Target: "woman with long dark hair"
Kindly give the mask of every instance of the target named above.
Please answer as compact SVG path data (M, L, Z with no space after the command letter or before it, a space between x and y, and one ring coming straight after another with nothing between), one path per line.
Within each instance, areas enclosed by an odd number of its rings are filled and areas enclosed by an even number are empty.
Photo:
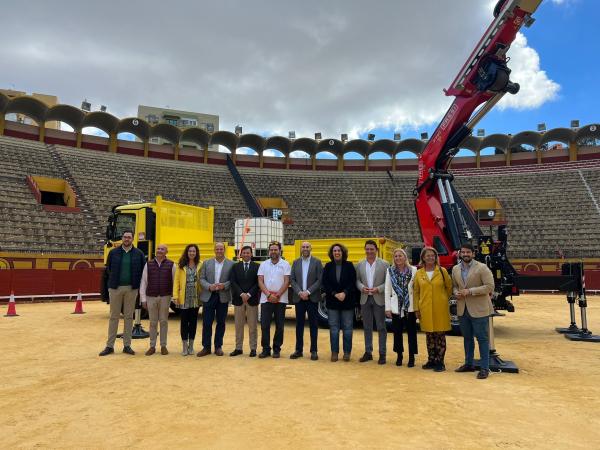
M352 340L354 319L356 280L356 271L354 265L348 261L348 250L342 244L336 243L330 247L328 254L330 261L324 266L323 273L322 286L326 295L326 302L330 331L331 357L332 362L338 361L339 347L339 332L342 331L343 339L343 360L347 362L350 358L352 347Z
M200 259L200 250L196 244L188 244L179 260L174 282L173 295L173 300L180 312L180 330L182 342L182 356L190 355L194 355L194 342L196 333L199 307L199 296L201 288L199 275L201 266Z

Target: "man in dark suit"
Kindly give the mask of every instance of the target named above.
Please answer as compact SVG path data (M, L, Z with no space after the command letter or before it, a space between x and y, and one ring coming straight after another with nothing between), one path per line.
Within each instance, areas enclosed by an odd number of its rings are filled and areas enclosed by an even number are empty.
M318 305L321 295L321 281L323 269L321 261L311 255L312 248L310 242L303 242L301 246L301 257L294 261L291 270L291 284L293 291L292 301L295 305L296 315L296 346L295 351L289 358L296 359L303 356L305 316L308 314L311 344L310 346L311 360L318 360L317 348L318 330Z
M250 357L256 357L259 294L258 279L257 275L259 267L258 263L252 261L252 246L243 246L240 252L240 261L232 267L230 280L232 296L232 302L234 306L235 332L236 337L235 350L230 353L231 357L243 354L244 326L248 322L250 346Z

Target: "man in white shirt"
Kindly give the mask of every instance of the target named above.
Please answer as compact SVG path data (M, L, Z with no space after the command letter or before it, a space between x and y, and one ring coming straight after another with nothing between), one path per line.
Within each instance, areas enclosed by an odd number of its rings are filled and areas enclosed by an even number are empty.
M384 294L386 273L389 266L387 262L377 257L378 246L376 242L368 239L365 243L365 250L366 258L358 263L357 268L357 287L361 293L360 299L364 333L365 345L365 352L359 361L364 362L372 360L373 344L373 320L375 320L379 339L379 357L378 364L386 364L386 350L387 332L385 318L385 299Z
M261 308L261 343L263 350L258 358L265 358L271 356L270 332L273 315L275 319L276 330L273 340L273 358L279 358L284 335L284 329L285 311L288 301L288 291L291 269L289 263L281 258L281 244L278 242L272 242L269 246L269 253L270 259L263 262L260 266L258 272L258 281L261 294L260 300Z
M225 257L225 245L221 242L217 242L214 247L215 257L206 261L201 267L200 276L200 283L203 289L200 295L200 299L203 303L203 319L202 342L203 349L197 353L198 358L211 354L212 326L216 316L216 322L214 343L215 355L220 356L224 355L222 348L223 338L225 331L225 322L231 297L230 284L230 273L234 263Z

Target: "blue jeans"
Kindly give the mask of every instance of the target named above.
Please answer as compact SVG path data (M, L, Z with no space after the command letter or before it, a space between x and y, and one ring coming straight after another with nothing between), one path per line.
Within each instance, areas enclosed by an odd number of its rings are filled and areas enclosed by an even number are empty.
M490 349L489 338L489 317L475 318L471 317L466 307L465 308L464 314L459 316L460 328L464 338L465 364L471 366L474 364L474 350L475 348L474 337L477 339L480 353L480 365L481 369L489 369L489 353Z
M352 339L353 331L354 313L354 309L342 310L338 310L328 309L328 319L330 330L330 335L331 349L332 353L339 353L339 333L341 328L343 334L343 348L344 354L350 354L352 347Z

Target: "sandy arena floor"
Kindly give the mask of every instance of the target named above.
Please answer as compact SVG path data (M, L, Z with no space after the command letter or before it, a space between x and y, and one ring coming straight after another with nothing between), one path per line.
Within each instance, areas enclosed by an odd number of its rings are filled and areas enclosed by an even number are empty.
M71 315L73 304L18 304L19 318L0 318L0 448L117 448L126 447L153 448L318 448L335 447L358 448L600 448L600 344L572 342L553 332L554 326L567 326L567 302L560 296L528 296L516 299L517 312L496 320L497 347L503 357L514 360L522 370L520 374L493 374L487 381L476 380L473 374L459 374L452 372L462 361L462 337L448 337L447 372L438 374L420 369L425 357L424 335L419 334L418 368L395 367L395 354L389 355L387 366L357 362L364 349L362 330L355 330L352 362L330 363L328 330L319 331L320 361L288 359L294 344L294 321L287 320L282 359L252 360L246 355L230 358L234 338L232 318L228 321L224 347L226 357L180 357L177 318L170 319L169 336L171 355L146 357L147 340L134 341L135 357L122 354L119 341L116 354L103 358L96 356L105 343L108 311L104 302L86 302L84 316ZM600 334L600 298L591 296L589 312L590 328Z

